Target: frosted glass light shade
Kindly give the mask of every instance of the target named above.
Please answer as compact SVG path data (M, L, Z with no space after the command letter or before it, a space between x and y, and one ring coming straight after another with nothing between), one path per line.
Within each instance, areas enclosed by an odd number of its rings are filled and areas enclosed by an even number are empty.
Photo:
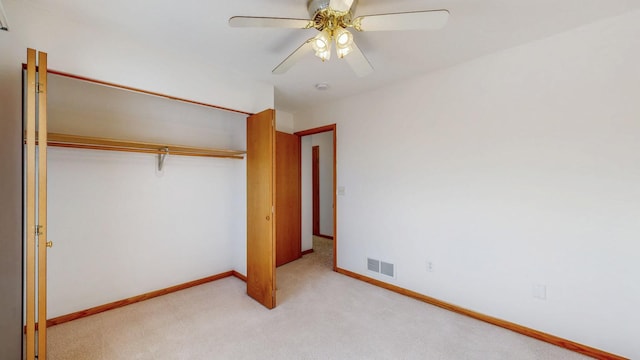
M334 31L336 46L336 51L339 58L342 58L347 55L353 51L353 35L347 30L343 28L339 28Z
M8 24L6 16L2 3L0 1L0 30L3 30L8 31Z
M323 61L329 60L331 55L331 35L326 29L317 35L312 42L312 46L315 52L315 55Z

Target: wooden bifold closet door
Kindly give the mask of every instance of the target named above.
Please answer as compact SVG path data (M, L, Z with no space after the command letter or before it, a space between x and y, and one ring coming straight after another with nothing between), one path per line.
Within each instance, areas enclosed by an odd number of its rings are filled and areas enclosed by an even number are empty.
M301 233L300 136L275 131L275 110L267 110L247 118L247 294L271 310L276 306L276 278L275 267L292 261L301 257Z
M46 350L47 332L46 322L47 314L47 302L46 298L47 282L47 248L52 247L52 242L47 241L47 54L31 49L27 49L27 65L25 101L26 106L25 111L26 174L25 203L26 210L25 233L26 264L25 271L25 322L26 338L25 354L27 360L45 360L47 356Z
M275 110L266 110L262 112L247 118L247 263L247 294L269 309L275 308L276 304L275 261L276 249L275 242L276 236L275 192Z

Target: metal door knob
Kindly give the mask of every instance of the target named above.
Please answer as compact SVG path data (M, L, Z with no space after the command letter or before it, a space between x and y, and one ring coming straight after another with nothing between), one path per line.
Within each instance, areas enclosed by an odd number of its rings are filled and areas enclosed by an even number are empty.
M52 241L48 241L47 243L46 241L46 246L47 248L51 248L53 247L53 243Z

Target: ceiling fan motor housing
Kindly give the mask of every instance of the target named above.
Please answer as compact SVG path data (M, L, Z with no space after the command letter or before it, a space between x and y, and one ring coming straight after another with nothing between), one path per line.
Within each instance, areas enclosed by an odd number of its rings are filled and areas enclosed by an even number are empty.
M351 8L347 11L340 11L330 8L330 0L308 0L307 7L311 18L314 22L314 26L317 30L322 31L328 27L331 31L338 27L342 27L344 28L348 27L351 23L355 9L357 5L357 0L354 0Z

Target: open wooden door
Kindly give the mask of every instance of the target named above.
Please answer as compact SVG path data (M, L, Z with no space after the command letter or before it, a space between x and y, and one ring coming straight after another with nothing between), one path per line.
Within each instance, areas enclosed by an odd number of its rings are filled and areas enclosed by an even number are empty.
M302 256L301 249L301 175L300 136L280 132L276 132L276 186L278 190L276 201L276 212L278 216L276 224L276 267L300 258Z
M275 110L267 110L247 118L247 294L269 309L275 308L276 304L275 258L276 253L275 198L276 191L275 184Z
M45 360L47 356L46 349L47 334L46 317L47 299L46 295L47 277L47 248L52 246L52 242L47 242L47 60L47 54L42 52L37 53L32 49L27 50L26 107L25 138L26 142L26 188L25 194L26 216L26 289L25 293L26 359L31 360L37 359ZM38 325L36 330L36 316ZM38 58L36 65L36 54Z

